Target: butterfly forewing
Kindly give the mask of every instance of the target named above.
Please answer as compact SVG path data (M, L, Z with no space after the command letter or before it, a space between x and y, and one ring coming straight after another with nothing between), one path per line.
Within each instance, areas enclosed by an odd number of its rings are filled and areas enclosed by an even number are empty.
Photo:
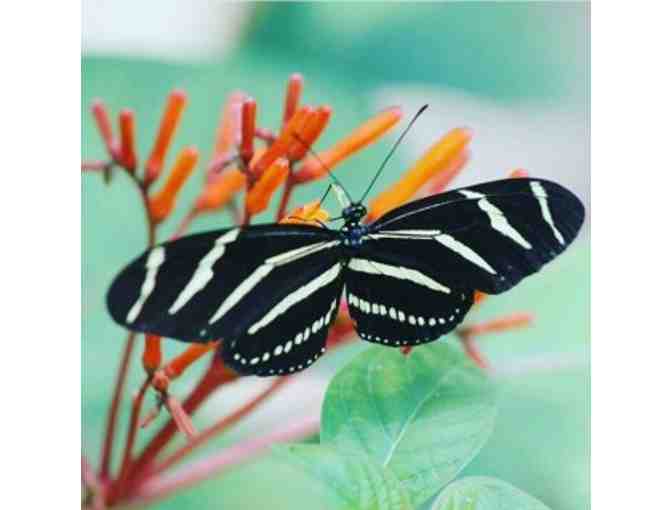
M374 242L377 250L420 261L477 289L493 295L509 289L526 276L535 272L565 249L576 236L584 220L584 208L576 196L557 184L539 179L509 179L486 183L432 196L391 211L373 224L368 239Z
M266 225L210 232L190 236L152 248L124 269L114 282L107 296L108 307L114 319L119 323L131 329L188 341L205 341L222 338L232 340L243 334L253 321L275 305L284 296L297 288L297 284L320 275L338 260L336 233L316 227Z
M395 253L381 251L375 242L366 244L359 255L349 261L346 273L346 297L350 314L354 321L359 336L365 340L390 346L413 345L429 342L454 329L463 319L473 302L473 289L457 280L454 276L409 257L401 256Z
M198 234L154 247L124 269L114 282L108 294L108 308L116 321L130 329L188 341L221 339L220 352L226 362L241 374L284 375L308 368L324 351L328 330L336 316L344 285L349 310L357 331L364 340L394 347L427 343L456 328L473 304L474 289L493 294L504 292L562 252L576 236L584 220L584 207L572 193L552 182L536 179L510 179L476 185L423 199L393 210L360 231L357 215L350 215L342 232L304 225L261 225Z

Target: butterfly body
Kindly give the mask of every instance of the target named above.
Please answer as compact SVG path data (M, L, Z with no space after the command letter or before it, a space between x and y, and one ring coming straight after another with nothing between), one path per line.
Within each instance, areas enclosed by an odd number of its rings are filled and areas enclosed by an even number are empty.
M349 204L342 210L343 226L338 230L308 225L258 225L196 234L152 248L126 267L114 282L108 294L108 307L114 319L127 328L188 341L221 340L220 352L226 363L241 373L264 376L290 374L307 368L325 352L327 333L338 312L343 294L359 337L367 341L393 347L431 342L457 327L471 306L475 289L494 295L507 290L562 252L576 236L585 216L580 200L560 185L539 179L510 179L482 184L425 198L391 211L369 225L361 223L367 212L362 204Z

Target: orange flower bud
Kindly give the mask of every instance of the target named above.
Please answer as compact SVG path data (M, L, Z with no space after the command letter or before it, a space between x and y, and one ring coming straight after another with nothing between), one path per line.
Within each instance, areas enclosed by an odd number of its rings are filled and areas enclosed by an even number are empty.
M296 73L291 75L288 83L285 101L285 108L283 118L283 125L286 125L294 115L298 107L304 83L303 75Z
M172 380L180 376L189 366L216 347L218 343L216 340L211 342L190 344L188 348L179 355L172 359L166 366L163 371L168 378Z
M471 133L468 129L459 128L451 131L437 142L391 187L386 190L373 200L369 208L368 220L375 220L390 210L403 204L413 197L422 186L430 179L449 166L455 159L460 158L460 154L464 151L471 138Z
M185 92L180 90L175 90L169 94L166 104L164 112L151 154L145 165L145 184L148 185L157 179L163 167L165 157L179 121L182 113L186 105L187 96Z
M196 165L198 158L198 150L194 147L187 147L180 152L176 161L166 182L161 190L150 198L149 203L150 213L153 221L157 223L163 221L172 211L174 207L177 194L191 174Z
M119 115L119 120L121 137L121 141L119 157L119 163L125 168L131 172L134 172L137 164L137 161L135 149L135 128L134 115L132 111L128 109L123 109Z
M326 222L329 218L329 213L320 207L320 202L316 200L307 204L297 208L279 222L282 224L300 224L313 223L318 226L320 226L320 222Z
M288 150L288 159L291 161L297 161L302 159L324 130L331 116L332 110L329 106L320 106L310 115L302 127L299 137L301 141L295 141L294 145Z
M294 175L296 182L305 182L317 179L326 175L328 169L332 169L344 159L375 141L387 132L400 120L402 113L400 108L394 107L381 112L360 126L330 149L318 154L320 161L311 155Z
M145 347L142 360L144 368L147 373L152 373L160 367L162 358L161 341L161 337L157 335L147 334L145 336Z
M246 97L242 92L236 91L230 95L227 103L222 110L215 140L215 144L213 154L211 160L215 160L228 152L236 142L236 139L240 136L241 110L242 104Z
M509 177L512 178L525 178L529 177L529 172L523 169L515 169L510 173Z
M432 179L429 184L428 194L434 194L444 192L464 167L469 160L470 154L468 150L463 150L454 159L449 162L447 167Z
M246 181L245 175L237 169L233 168L225 171L204 188L203 192L196 202L196 209L200 211L215 210L231 201L235 195L245 187Z
M297 110L288 123L286 124L278 137L259 160L251 165L251 172L254 178L257 178L279 158L285 156L290 148L296 141L295 135L300 132L300 128L313 110L307 106L303 106Z
M118 160L118 149L112 130L106 105L102 100L97 99L93 101L91 109L99 132L103 140L109 155L114 160Z
M248 192L246 198L246 210L249 216L257 214L265 210L268 206L270 200L275 190L283 184L289 175L289 165L287 159L279 159L267 170L263 173L261 177Z
M246 168L254 154L254 140L255 132L256 110L256 102L252 99L246 99L242 106L242 135L240 151L240 156Z

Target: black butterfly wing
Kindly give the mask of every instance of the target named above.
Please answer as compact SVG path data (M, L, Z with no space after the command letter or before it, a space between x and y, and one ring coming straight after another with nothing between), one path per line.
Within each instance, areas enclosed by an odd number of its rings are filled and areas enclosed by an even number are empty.
M243 373L263 371L261 360L266 352L272 352L280 340L291 334L294 340L298 332L297 328L313 327L319 307L327 293L333 294L329 304L340 296L342 285L337 234L326 229L307 226L263 225L197 234L160 245L148 251L130 264L115 279L107 295L108 308L114 320L130 329L188 341L204 341L221 338L223 357ZM281 361L293 361L303 353L321 352L327 327L310 336L309 346L294 350L293 356L284 356ZM238 346L239 359L234 359L233 346ZM322 313L323 318L328 314L328 305ZM315 309L305 307L311 301Z
M295 284L279 299L275 300L273 306L254 316L252 321L246 320L247 327L232 340L224 342L221 351L226 363L240 373L262 376L285 375L303 370L316 361L326 350L326 340L330 326L336 318L343 288L342 266L340 260L328 255L318 272L304 272L303 268L295 268L296 274Z
M372 224L368 239L374 241L377 252L394 253L408 261L417 259L437 272L444 273L474 288L490 294L498 294L511 288L523 278L535 272L567 248L578 233L585 216L584 207L575 195L558 184L540 179L520 178L489 182L432 196L406 205L388 213Z
M359 335L364 340L390 346L415 345L432 341L455 328L462 320L473 303L473 288L458 282L447 273L434 270L421 261L411 258L407 258L392 251L380 251L375 243L365 243L358 255L350 260L346 272L346 297L349 311Z

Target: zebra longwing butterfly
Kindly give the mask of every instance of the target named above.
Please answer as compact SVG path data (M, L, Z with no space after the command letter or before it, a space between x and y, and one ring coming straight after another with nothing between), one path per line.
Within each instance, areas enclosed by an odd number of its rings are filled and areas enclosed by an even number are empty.
M338 230L308 225L253 225L197 234L155 246L127 266L115 279L106 298L113 320L132 330L195 342L222 338L220 351L225 362L239 373L263 376L284 375L306 369L324 353L327 333L336 316L343 291L359 337L367 341L393 347L428 343L453 330L463 319L473 303L474 290L496 295L509 289L562 252L576 236L584 220L584 207L575 195L558 184L541 179L515 178L484 183L420 199L391 211L369 225L361 222L367 212L363 204L345 202L343 188L335 186L343 204L344 225Z

